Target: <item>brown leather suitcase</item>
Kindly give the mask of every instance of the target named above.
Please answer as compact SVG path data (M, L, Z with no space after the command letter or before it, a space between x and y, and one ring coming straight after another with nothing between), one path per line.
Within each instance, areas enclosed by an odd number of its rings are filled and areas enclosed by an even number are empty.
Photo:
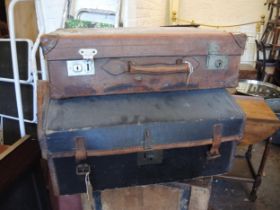
M145 92L155 92L181 90L233 87L237 86L240 57L244 50L246 41L246 35L229 33L216 30L209 30L171 27L173 28L131 28L109 29L63 29L43 36L41 42L48 64L51 98L64 98L82 96L117 94Z

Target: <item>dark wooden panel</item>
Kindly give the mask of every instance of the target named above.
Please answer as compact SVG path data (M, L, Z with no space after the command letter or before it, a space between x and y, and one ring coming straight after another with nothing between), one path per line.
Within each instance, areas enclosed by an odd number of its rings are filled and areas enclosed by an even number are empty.
M13 145L8 147L5 151L0 154L0 191L2 191L8 188L11 183L12 183L19 177L27 170L34 165L34 163L40 159L40 149L38 143L38 141L34 140L30 140L29 136L27 136L19 140L14 144Z

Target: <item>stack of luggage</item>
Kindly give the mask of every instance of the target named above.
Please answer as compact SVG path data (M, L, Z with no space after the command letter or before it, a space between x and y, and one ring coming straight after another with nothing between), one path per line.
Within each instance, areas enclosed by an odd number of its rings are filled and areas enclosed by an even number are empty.
M97 190L184 180L196 177L217 175L229 171L233 162L236 145L242 138L245 118L244 114L226 89L237 85L240 57L245 48L246 36L242 34L235 34L219 31L184 28L147 28L141 29L123 28L121 29L94 29L60 30L43 36L41 42L48 63L49 83L49 97L45 97L41 103L42 109L40 114L42 121L39 127L40 141L43 157L48 160L53 188L58 195L82 193L90 189Z

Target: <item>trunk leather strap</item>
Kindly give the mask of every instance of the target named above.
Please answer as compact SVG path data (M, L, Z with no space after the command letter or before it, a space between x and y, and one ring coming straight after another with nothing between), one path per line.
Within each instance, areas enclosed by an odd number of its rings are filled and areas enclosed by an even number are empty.
M222 124L215 124L213 127L213 140L211 148L207 155L208 157L208 159L213 159L217 158L221 156L220 151L219 151L222 140L222 136L223 126Z
M86 159L87 157L87 153L85 143L85 139L82 137L76 137L75 140L76 151L75 156L76 161L79 162Z

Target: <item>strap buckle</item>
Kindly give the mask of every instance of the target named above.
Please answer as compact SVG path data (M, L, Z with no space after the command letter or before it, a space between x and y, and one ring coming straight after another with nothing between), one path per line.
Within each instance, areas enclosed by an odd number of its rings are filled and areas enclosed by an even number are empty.
M210 149L207 153L207 159L209 160L219 158L221 155L219 150L222 142L222 138L223 126L222 124L215 124L213 127L213 140L212 145Z

